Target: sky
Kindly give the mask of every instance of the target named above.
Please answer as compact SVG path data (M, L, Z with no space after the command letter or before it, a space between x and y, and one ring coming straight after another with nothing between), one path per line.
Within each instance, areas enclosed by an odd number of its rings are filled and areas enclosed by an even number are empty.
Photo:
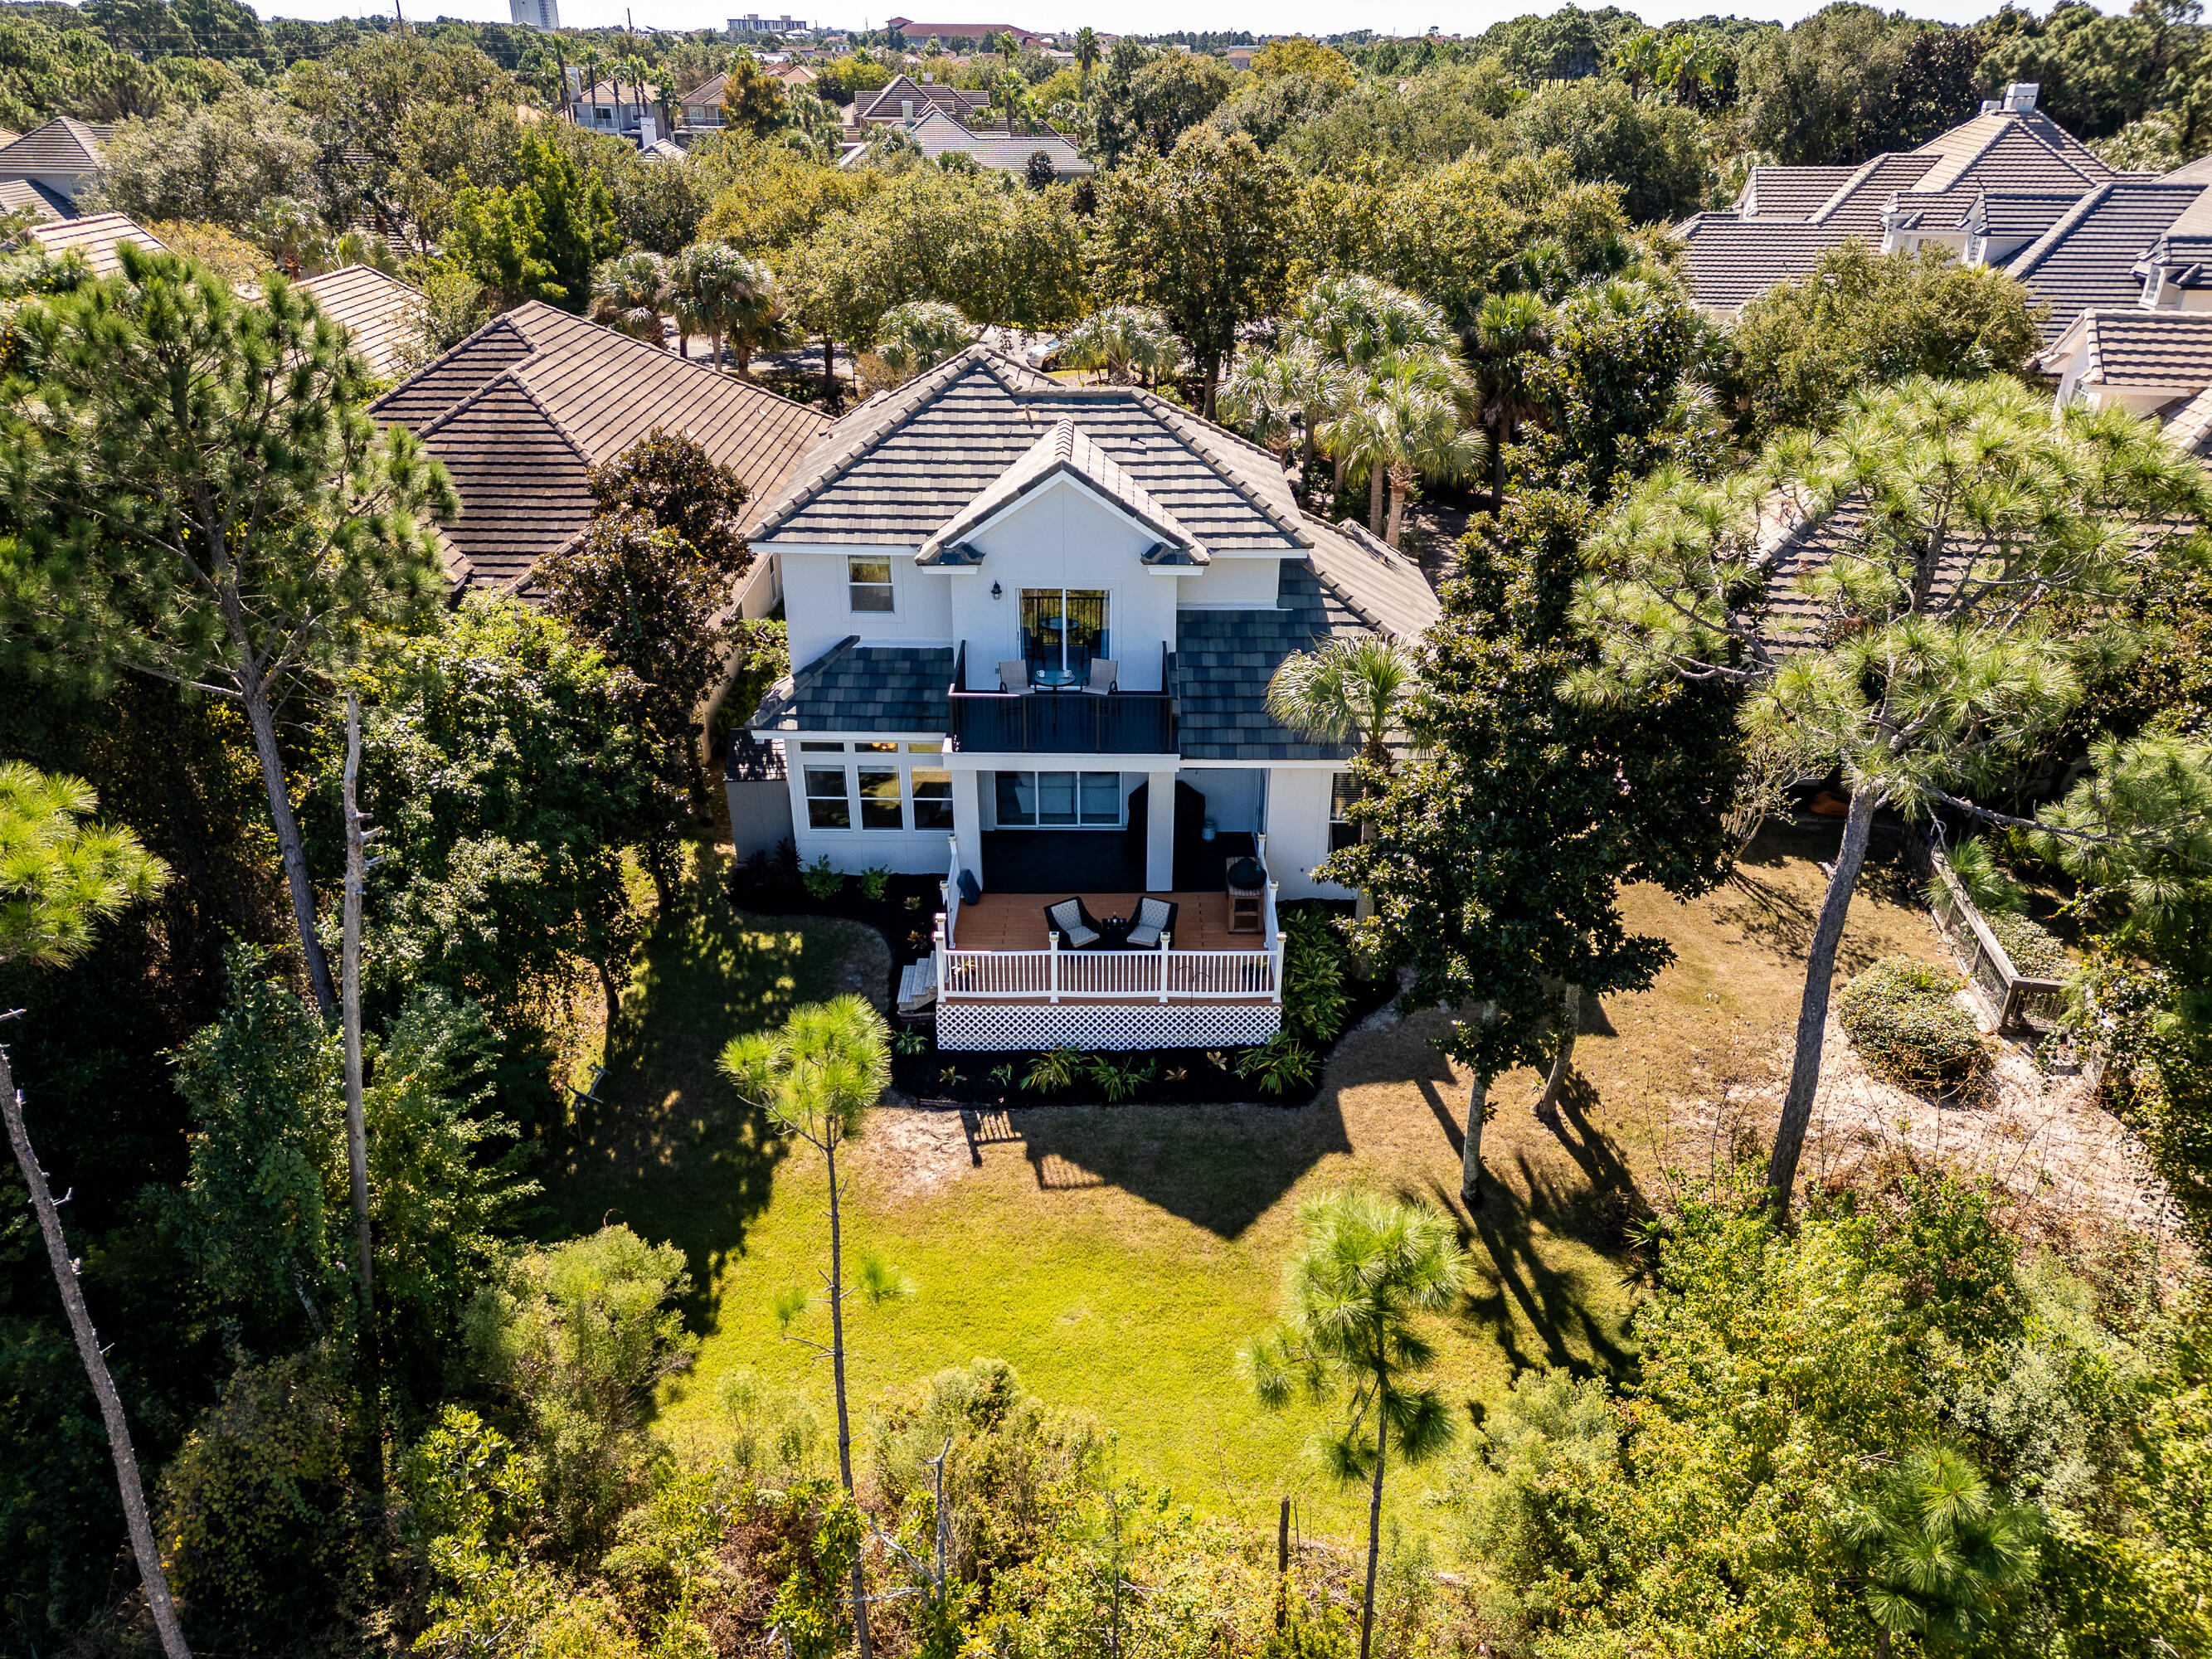
M687 30L722 27L732 11L781 16L787 10L838 27L879 27L888 15L915 15L926 21L1000 22L1036 31L1069 31L1085 23L1105 32L1148 33L1182 29L1326 34L1355 27L1397 34L1420 33L1433 26L1447 33L1477 33L1498 21L1533 10L1553 11L1559 0L1492 0L1482 4L1442 5L1435 0L966 0L928 17L928 0L872 0L881 11L845 10L847 0L626 0L636 26ZM447 15L481 21L507 21L507 0L399 0L408 15ZM262 0L261 15L326 19L384 10L356 0ZM1999 0L1904 0L1903 9L1913 15L1960 24L1994 12ZM616 26L624 22L625 0L559 0L561 21L569 27ZM1653 24L1715 13L1713 0L1615 1ZM1787 23L1818 9L1823 0L1775 0L1743 7L1739 15Z

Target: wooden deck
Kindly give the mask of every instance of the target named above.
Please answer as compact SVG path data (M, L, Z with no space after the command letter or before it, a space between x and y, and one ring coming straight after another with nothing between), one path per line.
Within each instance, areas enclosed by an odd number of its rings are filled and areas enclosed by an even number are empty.
M1044 907L1068 895L987 892L976 904L962 903L955 924L957 947L965 950L1026 951L1047 949L1049 941ZM1171 947L1177 951L1263 951L1272 943L1258 930L1232 933L1228 929L1230 902L1224 890L1208 892L1171 892L1163 896L1180 907L1171 936ZM1133 915L1142 893L1082 893L1082 901L1094 918Z

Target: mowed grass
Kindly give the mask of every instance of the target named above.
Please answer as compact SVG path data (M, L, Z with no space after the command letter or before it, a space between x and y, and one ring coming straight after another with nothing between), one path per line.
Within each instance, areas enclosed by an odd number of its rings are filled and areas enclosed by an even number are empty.
M1305 1199L1353 1184L1432 1205L1456 1219L1474 1267L1471 1294L1435 1326L1437 1382L1464 1425L1478 1422L1524 1368L1549 1365L1620 1375L1634 1364L1627 1225L1666 1167L1723 1155L1695 1107L1703 1094L1771 1065L1793 1016L1818 874L1808 858L1778 854L1746 870L1744 880L1692 905L1632 893L1631 921L1673 941L1679 958L1651 991L1589 1009L1577 1054L1579 1078L1555 1127L1534 1121L1532 1074L1502 1079L1486 1141L1487 1200L1471 1214L1457 1199L1467 1082L1437 1055L1440 1016L1377 1021L1339 1045L1320 1098L1305 1108L1042 1108L963 1114L884 1106L842 1159L848 1266L878 1254L914 1286L911 1300L846 1303L857 1460L866 1467L867 1407L886 1393L981 1355L1007 1359L1048 1402L1091 1412L1115 1437L1120 1465L1205 1511L1271 1530L1279 1497L1296 1498L1306 1534L1352 1540L1364 1528L1364 1500L1327 1482L1305 1451L1323 1413L1263 1411L1237 1368L1236 1352L1274 1316ZM751 920L710 912L655 936L610 1038L604 1101L550 1186L560 1227L577 1231L616 1219L684 1248L698 1288L688 1311L704 1340L696 1369L666 1393L663 1425L683 1439L720 1433L715 1382L738 1366L805 1394L830 1431L829 1365L796 1337L826 1340L827 1183L817 1154L778 1145L713 1072L726 1037L843 988L881 994L884 958L874 937L843 923ZM1858 900L1844 965L1929 945L1923 922L1877 884ZM1414 1531L1435 1531L1436 1516L1412 1501L1434 1476L1417 1471L1396 1483L1394 1511ZM784 1334L773 1304L794 1289L811 1304Z

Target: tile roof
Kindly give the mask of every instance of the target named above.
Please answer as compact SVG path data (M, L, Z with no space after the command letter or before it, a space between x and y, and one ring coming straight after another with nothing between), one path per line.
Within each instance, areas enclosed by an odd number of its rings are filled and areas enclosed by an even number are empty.
M47 187L27 179L0 179L0 213L29 212L35 221L48 221L74 216L74 210L67 199Z
M1937 158L1920 185L1929 191L1947 190L1963 184L1997 182L2014 189L2070 188L2081 191L2116 176L2113 169L2039 112L1982 115L1936 137L1911 154Z
M949 690L956 660L951 648L860 646L857 635L848 635L818 658L770 688L749 725L756 732L945 732L949 724Z
M416 289L368 265L354 264L301 280L298 286L314 296L319 310L345 330L354 349L375 375L387 379L401 368L406 351L417 343L425 311L423 295Z
M1069 138L1054 132L1025 133L975 131L934 108L915 122L911 134L926 159L933 161L949 151L968 154L984 167L1011 173L1024 172L1033 155L1042 152L1051 159L1056 178L1087 176L1096 170Z
M1836 559L1858 556L1867 517L1864 501L1847 499L1824 519L1796 526L1783 536L1767 556L1766 613L1760 629L1770 648L1784 655L1824 643L1832 620L1821 602L1805 590L1806 578ZM1984 547L1962 532L1954 537L1937 567L1932 590L1939 599L1948 599L1966 575Z
M2190 401L2170 419L2162 435L2179 451L2201 459L2212 458L2212 387L2209 387Z
M720 73L686 92L676 101L686 106L719 106L722 102L729 78L727 73Z
M1352 520L1333 525L1309 517L1304 520L1315 543L1309 559L1323 586L1371 628L1402 640L1416 640L1442 616L1441 603L1418 566Z
M1687 268L1693 300L1700 307L1733 311L1775 286L1808 273L1821 253L1847 240L1847 233L1825 226L1743 220L1732 214L1698 214L1677 228L1686 244Z
M87 174L97 172L102 166L103 137L94 127L68 116L58 116L0 149L0 177L21 177L29 174L76 173Z
M2212 385L2212 313L2144 309L2132 306L2117 310L2093 309L2082 312L2077 320L2086 349L2087 363L2081 377L2083 383L2117 388L2180 387L2193 392Z
M1156 538L1142 557L1147 564L1203 566L1212 558L1195 537L1065 416L1011 466L921 546L915 562L921 566L980 563L981 554L963 543L989 520L1060 477L1080 478Z
M1189 760L1346 760L1356 751L1354 744L1314 742L1273 722L1266 708L1267 685L1279 663L1292 652L1314 648L1333 638L1357 636L1371 631L1366 620L1322 580L1312 562L1287 557L1280 562L1277 610L1184 611L1178 613L1176 664L1180 754Z
M1068 420L1213 555L1302 553L1310 542L1279 463L1265 450L1136 387L1066 386L976 344L896 391L871 398L830 428L797 468L755 534L760 543L920 546L961 513L1060 421Z
M1740 201L1751 204L1759 221L1803 220L1822 207L1858 170L1848 166L1753 167Z
M2033 243L2014 256L2004 266L2008 273L2027 283L2048 308L2040 323L2045 342L2055 340L2082 310L2093 307L2118 308L2139 303L2143 285L2132 267L2206 187L2196 183L2122 177L2111 179L2091 192Z
M649 105L659 98L662 89L658 84L648 82L638 83L625 80L602 80L573 95L569 100L573 104L598 105Z
M58 257L74 252L83 258L94 276L107 276L121 270L118 247L125 240L134 241L147 252L167 252L165 245L125 215L116 211L33 225L27 232L49 254Z
M902 73L875 94L858 94L854 105L855 118L866 122L902 119L904 102L910 100L918 110L933 106L952 114L984 107L989 102L988 93L956 88L941 82L921 83Z
M1893 194L1913 188L1930 169L1936 158L1911 155L1885 155L1875 157L1860 167L1826 204L1808 218L1807 224L1863 235L1879 235L1882 210Z
M572 538L589 519L588 467L614 458L656 426L688 434L747 481L754 506L775 500L791 471L823 429L824 418L801 404L541 303L532 301L501 315L386 393L371 410L378 420L407 425L447 467L464 503L461 519L441 531L462 584L520 586L536 562Z

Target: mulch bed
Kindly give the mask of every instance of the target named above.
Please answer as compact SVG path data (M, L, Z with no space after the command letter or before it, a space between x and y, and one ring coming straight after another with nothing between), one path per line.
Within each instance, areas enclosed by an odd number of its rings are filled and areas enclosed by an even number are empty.
M933 1021L894 1018L893 1085L923 1106L981 1106L1008 1109L1031 1105L1263 1103L1298 1108L1317 1096L1328 1046L1319 1047L1313 1085L1270 1097L1234 1069L1239 1048L1177 1048L1085 1054L1073 1085L1038 1090L1022 1086L1041 1057L1036 1050L942 1052L935 1046ZM934 917L942 905L939 878L890 874L879 896L870 897L860 878L848 877L836 893L820 897L806 890L792 862L756 859L735 869L727 896L738 908L757 915L823 916L854 921L875 928L887 941L890 960L885 1005L895 1009L902 970L931 952ZM1343 1030L1349 1031L1389 1001L1396 988L1388 976L1372 980L1348 979ZM1152 1077L1116 1103L1095 1070L1100 1060L1119 1070L1154 1062ZM926 1040L919 1052L901 1052L913 1042L911 1032Z

